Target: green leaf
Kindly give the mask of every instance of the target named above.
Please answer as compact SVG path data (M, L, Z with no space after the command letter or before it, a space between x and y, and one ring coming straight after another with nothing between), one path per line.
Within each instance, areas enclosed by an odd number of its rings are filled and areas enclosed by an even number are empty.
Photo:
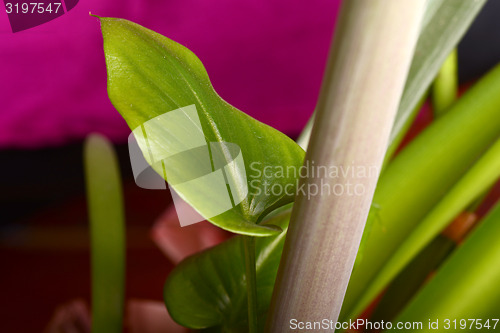
M84 156L88 206L90 222L91 247L92 285L92 333L117 333L122 331L125 285L125 229L124 212L120 174L116 155L110 142L100 135L91 135L86 140L84 150Z
M298 176L292 173L276 174L275 167L298 169L303 164L304 152L300 147L285 135L243 113L230 105L217 95L200 60L188 49L173 41L152 31L126 20L113 18L100 18L108 73L108 94L113 104L125 119L134 133L146 159L160 175L166 178L179 195L216 226L237 233L256 236L268 236L281 232L276 226L257 224L268 212L293 201ZM181 183L206 175L213 175L223 170L227 186L218 189L213 182L205 183L195 188L189 188ZM228 202L228 191L233 201L226 212L214 216L210 214L214 208ZM226 168L221 168L232 161L238 153L239 148L244 162L245 172L239 165ZM189 152L176 160L165 158L181 152ZM220 147L218 157L214 152L214 147ZM146 131L145 122L154 130ZM236 151L230 152L232 146ZM191 149L195 143L196 149Z
M431 330L424 324L423 332L450 331L475 331L477 328L469 329L470 321L468 321L466 329L444 330L445 319L456 320L459 326L461 319L487 319L498 318L500 306L500 267L498 263L500 259L500 244L498 240L500 236L500 204L496 206L469 237L462 246L457 249L445 263L434 278L430 281L403 311L396 321L408 322L419 321L426 323L439 319L440 330ZM496 330L500 327L498 322Z
M356 317L368 304L367 299L360 300L365 289L383 266L413 229L465 173L468 169L500 135L500 65L493 69L455 103L448 112L434 122L414 140L390 163L380 179L373 200L374 206L378 208L367 223L369 232L364 234L364 251L353 271L344 303L343 314L349 318Z
M167 280L164 291L165 302L172 318L181 325L195 329L218 327L216 331L231 332L244 332L248 329L247 314L247 298L245 277L244 242L244 236L237 236L210 249L190 257L179 264L170 274ZM285 232L276 236L261 238L257 238L255 242L256 254L257 300L260 326L264 324L271 297L285 238ZM265 222L280 226L286 232L290 215L290 208L283 207L282 211Z

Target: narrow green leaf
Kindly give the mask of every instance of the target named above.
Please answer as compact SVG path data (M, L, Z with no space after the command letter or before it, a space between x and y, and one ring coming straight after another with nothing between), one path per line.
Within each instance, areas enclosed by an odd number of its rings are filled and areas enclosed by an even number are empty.
M454 49L445 61L438 74L432 86L432 90L433 112L436 117L441 116L455 101L457 97L458 89L457 49Z
M278 176L272 170L275 166L298 169L303 163L304 152L297 144L283 134L241 112L227 103L217 95L200 60L188 49L159 34L126 20L113 18L100 18L101 22L108 75L108 94L113 104L125 119L132 130L139 129L146 122L176 110L182 110L180 115L187 114L187 108L194 106L202 128L193 127L189 117L187 123L157 120L158 135L147 135L148 147L139 143L146 159L160 175L176 181L169 181L179 194L184 199L214 224L224 229L238 233L257 236L267 236L280 232L276 227L257 224L267 213L293 200L297 177L288 173ZM235 166L226 172L227 181L231 186L231 193L245 193L245 184L249 194L226 212L213 217L205 213L219 202L218 191L208 184L195 191L190 191L185 187L181 188L178 180L189 180L202 174L200 156L189 156L189 162L180 161L164 176L163 157L187 150L193 137L201 136L208 148L211 143L234 144L241 150L245 172ZM231 162L232 156L223 147L222 162ZM213 152L209 150L211 161L216 161ZM182 126L193 129L183 131ZM212 165L212 173L216 171Z
M122 331L124 305L125 265L125 233L124 210L120 174L117 159L111 143L101 135L92 135L85 141L84 154L88 206L90 221L92 281L92 333L117 333Z
M462 211L492 185L500 176L500 140L498 140L465 175L460 180L418 225L402 243L383 266L375 278L370 281L367 287L363 297L360 301L361 304L366 304L379 294L386 285L428 244Z
M433 123L401 152L388 166L378 183L373 202L377 209L367 223L369 232L364 234L365 242L365 249L353 272L344 303L343 314L353 318L368 305L367 299L359 303L361 296L383 265L415 227L425 216L446 194L467 170L500 135L500 66L497 66L456 102L448 112Z
M483 329L487 331L498 330L500 326L497 320L496 329L490 319L499 318L500 300L500 267L499 263L500 257L500 205L498 204L469 237L462 246L458 248L442 267L434 278L430 281L396 320L404 322L421 321L425 323L421 332L470 332L482 329L477 327L469 328L471 322L466 319L481 319L482 326L488 318L491 325L490 329ZM439 320L439 330L431 330L426 324L430 321ZM446 319L450 319L451 323L451 329L445 329ZM465 329L460 327L461 322L464 318L468 322ZM455 330L452 321L456 319L458 324Z
M245 277L245 258L242 250L245 236L237 236L213 248L190 257L179 264L170 274L165 285L164 294L165 302L172 318L181 325L195 329L218 327L225 332L246 332L248 328L247 313L247 297ZM275 236L255 239L256 259L256 274L258 311L260 329L257 331L262 331L274 284L285 237L285 232ZM286 231L290 214L289 208L264 222L277 225Z
M394 280L387 288L370 319L372 321L392 321L401 311L413 296L417 293L431 273L435 271L445 260L456 247L456 243L440 234L422 251L412 261Z

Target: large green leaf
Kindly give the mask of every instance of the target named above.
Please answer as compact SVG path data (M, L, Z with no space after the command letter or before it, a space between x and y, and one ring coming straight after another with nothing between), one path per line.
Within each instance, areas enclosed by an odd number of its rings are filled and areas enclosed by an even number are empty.
M489 319L490 328L483 331L494 331L500 329L500 324L498 320L500 313L500 267L499 263L500 257L500 205L497 205L480 225L444 264L437 274L422 290L395 321L412 322L420 321L424 323L422 332L469 332L482 330L475 324L479 322L483 325ZM431 330L426 324L430 321L434 322L439 319L439 329ZM446 329L446 319L450 320L451 328ZM465 328L461 327L461 322L464 318L466 323ZM456 320L457 327L455 328L452 320ZM467 319L477 319L474 323Z
M124 210L120 174L117 158L111 143L103 137L98 135L91 135L86 140L84 150L84 156L87 196L89 212L91 243L92 289L92 333L122 333L125 290L125 227Z
M398 247L430 210L438 203L490 145L500 136L500 65L493 69L452 106L450 110L432 124L405 148L389 165L380 178L373 200L375 209L367 223L367 232L362 236L365 240L363 253L353 271L344 303L344 316L353 317L360 313L369 303L366 297L360 302L361 296L377 273Z
M169 312L172 318L181 325L196 329L215 327L215 331L244 333L247 329L247 298L245 276L245 263L243 250L244 236L237 236L213 248L190 257L185 260L171 272L165 286L164 297ZM269 304L285 239L285 232L275 236L256 239L256 264L258 307L258 312L261 319L258 324L263 325ZM284 210L265 222L280 226L286 232L290 215L290 208Z
M270 225L261 225L257 223L270 211L293 200L297 177L294 173L280 173L275 168L280 166L284 170L298 170L303 161L304 153L300 147L285 135L243 113L230 105L217 95L200 60L188 49L169 39L152 31L126 20L100 17L108 75L108 94L113 104L125 119L134 133L146 159L158 173L168 180L178 194L211 222L224 229L237 233L258 236L266 236L278 233L280 228ZM182 186L184 182L203 176L218 176L222 169L227 186L218 187L216 182L206 182L197 187ZM233 200L227 211L214 216L209 213L228 201L228 191ZM244 163L244 172L241 165L233 164L227 168L222 167L230 164L240 152ZM187 152L180 159L169 158ZM216 157L215 148L220 152Z

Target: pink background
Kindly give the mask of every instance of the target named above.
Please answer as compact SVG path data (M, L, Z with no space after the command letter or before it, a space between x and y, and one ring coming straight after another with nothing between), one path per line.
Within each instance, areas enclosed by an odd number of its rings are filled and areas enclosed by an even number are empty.
M129 19L165 35L193 50L204 63L218 93L230 103L256 118L290 135L297 135L314 109L324 68L339 0L312 0L307 2L295 0L217 0L184 0L180 1L148 0L130 1L81 0L76 7L61 17L37 27L12 34L4 9L0 13L0 74L1 80L0 137L0 148L53 146L81 140L90 132L96 131L104 133L116 142L125 142L129 130L107 97L105 65L99 23L89 12L102 16L111 16Z

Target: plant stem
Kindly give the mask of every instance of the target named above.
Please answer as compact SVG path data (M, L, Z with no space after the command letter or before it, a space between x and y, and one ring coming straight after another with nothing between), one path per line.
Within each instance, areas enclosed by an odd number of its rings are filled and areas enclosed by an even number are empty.
M258 331L257 301L256 278L255 246L255 238L252 236L243 236L244 240L244 254L245 258L246 278L247 293L248 307L248 315L249 333L257 333Z
M345 168L380 169L388 143L389 136L410 64L426 2L422 1L350 0L343 3L318 104L316 118L306 156L306 166L314 164L318 168L335 166ZM287 332L292 318L301 321L321 321L326 318L335 322L338 317L371 203L379 172L375 172L365 178L346 173L333 178L323 173L318 177L302 178L301 183L306 190L312 187L322 188L323 184L344 189L350 184L363 188L362 195L311 195L298 191L279 268L266 328L268 332ZM334 332L333 327L321 331Z
M479 225L446 261L439 270L436 275L410 302L393 322L417 322L421 320L427 321L432 318L441 322L448 318L466 318L472 314L478 318L497 318L500 305L500 290L498 282L500 278L500 265L497 264L500 257L500 244L498 240L500 236L500 204L497 203ZM434 332L438 331L424 326L419 332Z

